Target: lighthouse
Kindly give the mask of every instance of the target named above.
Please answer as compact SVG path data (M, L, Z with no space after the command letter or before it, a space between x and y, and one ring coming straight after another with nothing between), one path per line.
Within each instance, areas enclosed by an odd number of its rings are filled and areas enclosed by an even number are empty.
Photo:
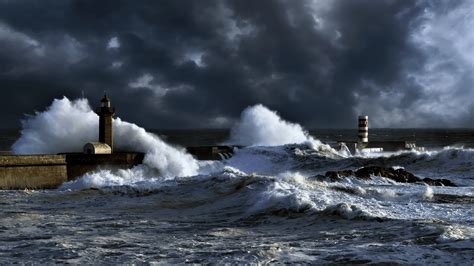
M102 143L107 144L113 152L113 127L112 125L113 117L115 114L115 109L111 105L110 99L105 94L101 100L101 105L97 109L97 113L99 116L99 142Z
M368 144L368 116L359 116L358 121L358 143L361 144Z

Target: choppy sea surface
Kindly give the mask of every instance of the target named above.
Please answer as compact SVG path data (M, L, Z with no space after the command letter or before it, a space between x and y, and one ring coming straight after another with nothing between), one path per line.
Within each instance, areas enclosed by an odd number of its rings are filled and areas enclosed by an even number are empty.
M217 162L200 161L197 174L161 177L155 170L141 166L131 171L110 171L106 169L87 175L56 190L0 191L0 263L30 262L35 263L155 263L360 263L457 264L472 265L474 261L474 148L474 129L374 129L369 131L372 140L416 140L418 145L430 148L425 152L410 151L394 153L343 156L307 143L265 146L256 145L238 150L231 159ZM445 178L454 182L459 187L437 187L420 184L398 183L379 176L365 181L349 176L337 182L313 178L330 170L356 169L372 165L388 167L402 167L420 177ZM229 139L229 130L161 130L154 132L168 143L184 146L217 144ZM357 130L322 129L309 131L311 135L325 143L353 139L357 134ZM1 131L0 150L8 150L20 135L15 131Z

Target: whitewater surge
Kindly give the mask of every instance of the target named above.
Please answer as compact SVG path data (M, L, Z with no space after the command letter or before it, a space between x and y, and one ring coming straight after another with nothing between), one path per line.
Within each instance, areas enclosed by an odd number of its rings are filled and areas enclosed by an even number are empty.
M97 114L93 112L87 100L83 99L71 101L65 97L61 99L55 99L52 104L43 112L37 112L21 122L23 127L20 138L11 146L14 154L51 154L71 152L82 152L82 148L85 143L97 141L99 119ZM117 117L113 122L115 145L115 150L146 152L144 161L145 165L158 171L159 176L168 177L196 175L199 167L196 160L182 149L168 145L157 136L134 124L123 121ZM144 168L137 168L136 175L142 175Z
M139 151L146 153L143 165L127 170L101 170L89 173L80 178L73 185L65 184L69 188L81 188L119 186L127 185L135 186L144 182L150 185L154 182L158 184L164 179L189 176L219 174L225 167L229 166L249 174L277 175L287 171L303 171L310 175L319 174L325 171L361 166L368 163L389 167L401 165L426 177L450 178L453 173L457 173L455 183L467 185L473 167L474 151L469 149L447 149L439 151L419 152L408 152L354 157L341 154L311 136L300 125L283 120L277 113L261 105L247 107L242 113L241 118L232 128L230 137L227 143L238 144L248 146L237 150L232 158L221 162L203 162L197 161L183 149L169 145L157 136L134 124L123 121L119 118L113 119L115 146L117 150ZM43 112L38 112L22 121L21 137L14 143L12 149L15 154L30 154L74 152L80 152L84 143L97 140L98 131L98 116L92 110L86 99L71 100L65 98L57 99Z
M22 121L21 137L12 145L12 152L15 154L54 154L64 152L80 152L84 144L91 141L97 141L99 132L98 127L99 124L98 115L94 113L86 99L79 99L71 102L68 98L64 97L63 99L55 99L51 105L43 112L37 112L33 115L28 117Z
M229 143L248 146L237 149L233 157L222 161L197 161L182 149L168 145L157 136L136 125L115 118L113 125L117 149L142 151L146 153L144 164L128 169L115 170L102 169L88 173L74 181L65 183L59 190L4 196L10 201L17 200L27 207L23 200L35 205L27 216L12 211L14 204L6 204L6 217L0 219L7 232L15 232L17 221L7 217L14 212L29 231L12 234L8 240L22 245L39 244L33 250L41 252L44 241L48 244L48 253L62 251L61 256L75 258L69 249L82 237L94 248L93 255L107 257L114 263L114 258L145 257L157 253L156 258L166 257L165 263L183 263L182 256L194 258L197 264L204 258L216 263L234 262L237 257L246 262L272 262L276 259L299 262L324 262L425 263L461 263L472 259L473 239L474 193L472 176L474 172L474 151L469 149L448 149L425 152L413 151L363 156L343 156L311 136L299 125L284 120L274 112L261 105L255 105L244 110L239 122L233 127ZM13 147L15 153L51 153L80 151L84 143L97 139L98 118L85 99L72 101L65 98L55 101L46 111L37 113L23 121L22 135ZM403 168L421 177L446 178L462 187L436 187L419 184L398 183L387 178L376 176L364 180L349 176L337 180L321 179L317 175L330 171L375 166ZM44 237L43 232L62 230L65 224L69 228L60 234L60 239ZM41 240L41 244L31 240L34 236ZM83 245L74 250L84 250Z
M86 174L80 178L65 185L61 188L76 189L95 187L95 188L126 185L135 186L146 183L150 186L154 181L158 187L162 180L172 178L217 173L221 172L226 165L242 169L247 172L276 173L283 168L275 168L274 158L263 158L258 151L262 149L273 149L273 155L277 151L282 149L281 145L297 143L321 153L322 156L333 156L338 155L336 151L308 134L301 126L284 120L275 112L268 109L262 105L256 105L246 108L243 112L240 120L232 129L228 143L249 146L251 147L237 150L234 158L226 162L198 162L182 148L174 147L166 143L157 136L134 124L123 121L119 118L114 119L113 125L116 150L145 152L144 164L129 170L100 170ZM72 101L65 97L61 99L55 99L51 105L43 112L38 112L22 121L23 128L20 137L11 148L15 154L51 154L71 152L81 152L83 145L88 142L96 141L98 133L98 116L91 108L86 98ZM254 167L247 167L250 161ZM256 152L255 156L249 155ZM287 160L290 165L292 160Z
M154 191L170 184L178 189L183 188L180 184L193 180L197 187L216 177L224 181L228 179L236 180L261 180L266 186L258 192L246 196L252 203L245 212L264 212L274 208L307 209L329 213L338 213L345 217L378 217L405 218L405 210L393 207L400 206L398 202L416 199L421 202L432 200L434 193L432 188L420 189L404 185L398 185L390 189L381 189L369 187L378 184L395 185L390 181L364 181L348 178L344 184L329 185L312 181L311 176L330 170L374 164L389 166L402 166L408 169L433 170L437 165L449 168L449 172L462 167L472 170L472 150L454 149L432 152L413 152L393 154L385 157L341 157L331 148L310 136L301 126L284 120L276 113L261 105L255 105L243 110L240 121L232 128L229 142L249 146L236 151L233 157L225 161L207 162L198 162L182 149L168 145L157 136L134 124L123 121L119 118L113 120L114 133L117 150L136 150L146 153L144 164L131 169L113 170L104 169L88 173L77 180L63 184L61 190L79 190L89 188L109 188L132 187L141 191ZM84 143L96 140L99 117L93 112L85 99L71 101L66 98L56 100L43 112L39 112L23 121L22 135L13 146L13 151L18 154L27 153L52 153L80 151ZM387 209L373 206L378 201L396 202ZM424 211L419 218L425 218ZM417 210L421 210L422 203Z
M277 113L260 104L248 107L242 112L240 120L232 127L229 141L226 142L233 145L254 146L279 146L287 144L296 144L307 143L317 150L325 150L337 153L327 145L309 135L307 131L303 129L301 125L283 120Z

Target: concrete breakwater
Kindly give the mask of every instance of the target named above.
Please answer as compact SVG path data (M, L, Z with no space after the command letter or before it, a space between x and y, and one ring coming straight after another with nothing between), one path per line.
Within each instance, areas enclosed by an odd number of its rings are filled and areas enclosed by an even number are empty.
M188 147L186 148L187 152L194 156L196 159L201 160L223 160L228 159L233 156L234 153L236 149L241 148L243 147L241 146L227 145L222 145L220 146L200 146Z
M68 153L53 155L0 155L0 189L53 189L58 187L63 183L67 181L73 180L87 173L100 169L129 169L142 163L145 155L144 153L134 152L115 152L108 154ZM233 155L234 151L237 146L203 146L199 147L189 147L188 150L196 159L203 160L220 160L229 158Z
M125 169L130 168L143 162L144 154L133 152L129 153L123 151L122 153L104 154L89 154L73 153L54 155L10 155L0 156L0 189L50 189L59 187L64 182L75 179L88 172L100 169L114 169L118 168Z

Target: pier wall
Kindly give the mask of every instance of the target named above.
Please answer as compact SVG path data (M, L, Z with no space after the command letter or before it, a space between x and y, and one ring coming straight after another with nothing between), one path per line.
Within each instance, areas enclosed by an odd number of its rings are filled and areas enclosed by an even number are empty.
M59 187L62 183L79 177L88 172L100 169L128 169L143 162L144 153L120 153L95 155L75 153L70 154L48 155L10 155L0 156L0 189L50 189Z
M68 180L67 173L67 166L65 156L57 155L36 155L16 156L10 155L8 156L0 156L0 189L35 189L42 188L44 189L55 188L64 182Z
M193 147L187 147L187 152L194 156L196 159L201 160L220 160L229 159L233 155L235 148L239 148L242 146L197 146Z
M133 167L142 163L144 158L144 153L124 153L102 154L89 154L73 153L71 154L66 154L67 172L68 180L73 180L89 172L99 169L128 169Z

